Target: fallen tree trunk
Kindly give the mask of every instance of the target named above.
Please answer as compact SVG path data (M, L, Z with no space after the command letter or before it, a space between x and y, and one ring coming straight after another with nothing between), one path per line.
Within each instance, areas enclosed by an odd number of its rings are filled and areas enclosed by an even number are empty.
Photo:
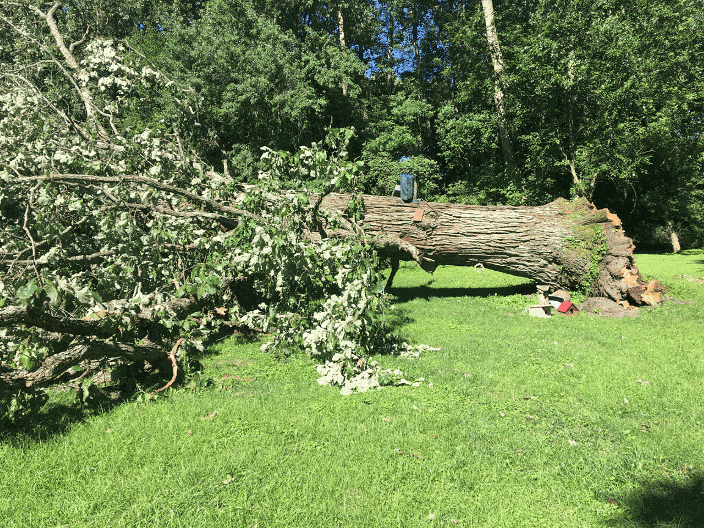
M319 211L327 213L327 218L320 221L319 230L324 237L350 236L360 229L371 238L382 256L400 260L416 260L422 268L431 273L439 265L474 266L480 264L486 268L533 279L554 289L584 290L593 295L636 304L652 303L653 296L642 296L647 288L634 262L632 240L624 235L619 218L605 209L598 210L585 199L570 202L562 198L540 207L477 206L427 202L415 204L402 202L399 198L363 195L362 217L357 223L348 217L351 195L329 194L322 199ZM330 220L339 215L343 226L337 226Z
M587 290L590 294L637 305L658 303L653 284L645 285L633 260L633 243L624 235L618 218L606 210L598 210L584 199L572 202L561 199L541 207L488 207L426 202L407 204L397 198L363 195L329 194L313 196L309 218L318 230L310 237L363 237L375 246L380 255L393 261L415 259L424 270L432 273L439 265L473 266L480 264L486 268L529 278L554 289ZM84 318L70 316L68 312L52 309L47 299L37 299L22 306L9 306L0 311L0 328L32 327L52 336L51 350L31 369L20 368L9 360L7 366L0 363L0 394L49 386L71 366L98 359L118 359L146 362L155 365L167 359L176 364L175 353L168 342L179 336L168 331L163 335L159 320L168 315L173 321L188 318L204 328L214 325L210 338L220 335L215 329L217 321L227 331L232 331L224 305L214 305L215 300L230 297L247 311L254 310L261 302L246 276L221 278L220 289L187 297L173 297L161 304L150 305L131 315L120 308L107 303L107 308ZM208 207L223 216L222 229L251 214L229 206L207 202ZM25 265L37 274L48 261L34 258ZM13 255L7 266L20 265L22 256L32 253L26 249ZM41 242L32 244L31 250L48 245ZM162 214L162 207L155 207L151 214ZM84 259L89 266L98 266L90 259ZM122 317L132 317L128 325Z

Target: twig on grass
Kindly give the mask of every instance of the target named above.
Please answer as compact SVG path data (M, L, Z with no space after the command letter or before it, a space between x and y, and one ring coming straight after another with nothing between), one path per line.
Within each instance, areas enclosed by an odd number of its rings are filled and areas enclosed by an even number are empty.
M172 385L175 381L177 376L178 370L177 364L175 356L177 350L180 345L184 340L184 338L179 338L172 350L169 356L170 360L171 358L173 372L171 380L163 387L154 392L161 392L165 390Z

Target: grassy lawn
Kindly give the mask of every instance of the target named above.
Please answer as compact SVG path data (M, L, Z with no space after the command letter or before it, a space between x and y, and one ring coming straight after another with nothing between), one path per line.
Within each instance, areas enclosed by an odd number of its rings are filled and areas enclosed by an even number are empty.
M391 292L397 301L388 318L409 341L441 348L414 359L375 357L384 366L403 369L409 378L425 378L419 387L400 387L343 397L334 388L317 386L314 363L302 356L279 362L259 351L258 343L224 342L205 359L206 373L216 381L209 388L172 390L159 400L127 403L86 419L66 406L68 395L57 394L38 422L0 438L0 519L6 527L237 526L385 527L434 526L530 527L657 526L704 527L704 284L691 278L704 278L704 251L680 255L638 255L637 261L643 273L668 285L673 301L654 309L641 309L637 318L611 319L581 314L577 317L530 318L523 312L536 288L522 279L487 271L478 275L473 269L440 268L433 278L416 268L401 268Z

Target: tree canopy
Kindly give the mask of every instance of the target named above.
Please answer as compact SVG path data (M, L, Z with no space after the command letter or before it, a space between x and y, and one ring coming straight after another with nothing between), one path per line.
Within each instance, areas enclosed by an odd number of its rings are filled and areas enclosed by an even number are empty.
M355 127L359 134L350 146L350 157L364 159L366 166L360 181L367 193L389 194L400 171L418 174L424 198L482 204L539 205L560 197L583 196L619 214L638 245L657 245L668 227L679 232L685 245L701 244L702 142L703 69L702 4L686 0L669 3L630 0L622 2L545 2L541 0L494 5L493 20L501 52L501 73L494 69L482 2L302 2L211 1L200 5L188 23L172 24L162 31L153 20L172 19L152 15L151 27L134 32L129 40L174 77L195 90L200 100L204 155L220 171L224 159L244 170L240 177L251 181L256 175L260 146L289 151L323 138L325 127ZM502 77L503 119L511 143L514 168L508 167L494 98L497 74ZM164 12L188 10L179 4L160 6Z

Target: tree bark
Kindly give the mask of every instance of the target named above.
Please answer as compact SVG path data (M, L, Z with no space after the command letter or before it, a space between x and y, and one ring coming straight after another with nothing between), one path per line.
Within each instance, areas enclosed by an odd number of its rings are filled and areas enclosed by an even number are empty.
M633 304L644 304L640 295L646 287L634 262L632 240L624 235L619 218L605 209L598 210L584 198L573 202L562 199L540 207L478 206L425 202L408 205L397 198L363 195L364 217L357 223L344 217L351 195L331 194L323 198L319 209L333 218L340 214L342 226L337 228L324 220L319 230L327 237L347 237L361 229L377 248L380 255L395 260L417 261L422 268L431 273L440 265L473 266L480 264L487 268L532 279L553 289L588 290L591 295L606 297L616 301L630 300Z
M570 57L568 61L568 99L567 103L568 107L568 122L570 158L563 152L563 156L564 156L572 178L572 185L575 186L579 185L580 181L575 166L575 157L574 147L575 143L574 138L574 109L575 99L572 88L574 84L574 64L575 66L574 52L570 52Z
M70 48L66 46L64 39L54 19L55 12L61 6L61 2L55 2L45 15L37 6L30 6L30 9L37 15L46 21L48 27L57 47L64 58L67 65L76 72L77 78L81 73L81 68L72 51L75 46L72 44ZM73 82L84 105L88 125L89 129L94 129L103 137L108 137L107 133L100 123L97 115L98 109L93 100L93 96L87 87L80 87L75 83L75 79L71 78L70 81Z
M339 42L342 49L346 49L346 45L344 29L344 19L342 9L342 7L338 7L337 12L338 25L339 33ZM343 82L342 87L342 93L344 98L348 98L348 86L346 82Z
M497 111L497 119L504 158L510 174L513 175L517 172L517 166L508 130L508 126L504 101L505 80L503 72L503 60L495 25L494 20L494 12L492 0L482 0L482 5L484 14L487 38L488 44L490 49L495 75L494 100Z
M389 11L387 25L388 23L387 32L387 59L388 63L387 68L387 109L390 113L391 97L393 90L395 73L393 68L394 62L393 52L394 48L393 42L394 36L394 18L391 10L393 6L389 5L388 7Z
M671 242L673 250L673 253L680 253L681 249L678 236L671 221L667 220L667 228L670 235Z
M31 371L16 368L12 372L0 374L0 392L45 387L51 384L69 368L86 360L116 357L124 358L133 361L146 361L154 365L168 357L168 351L157 345L146 342L140 345L97 340L83 340L82 342L60 353L49 356L39 367Z

